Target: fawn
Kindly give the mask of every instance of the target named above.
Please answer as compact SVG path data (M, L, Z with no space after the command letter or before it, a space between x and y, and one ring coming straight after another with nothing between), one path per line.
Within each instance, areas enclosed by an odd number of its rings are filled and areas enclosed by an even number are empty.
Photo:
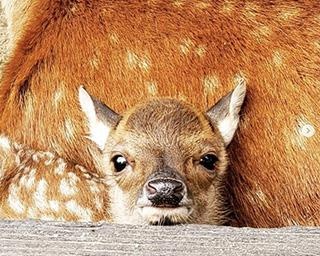
M80 105L87 118L89 130L88 138L95 144L98 150L92 155L96 163L96 169L89 171L78 165L69 163L52 153L35 151L9 141L5 136L0 141L2 171L0 177L0 217L13 219L32 218L52 220L95 221L105 220L118 223L166 225L184 223L197 223L222 224L226 222L228 210L224 193L227 162L226 146L231 142L239 122L239 114L245 95L246 88L244 80L240 80L236 88L222 99L204 115L189 104L170 98L161 98L141 103L120 116L96 99L92 97L81 87L79 91Z
M320 77L320 1L271 1L253 0L249 1L221 0L214 1L202 0L189 1L179 0L120 1L112 0L1 0L8 22L10 44L9 57L4 69L0 87L0 131L14 141L36 150L53 152L67 161L83 166L88 170L94 170L95 164L91 155L92 146L85 138L87 127L78 104L78 85L84 84L89 93L119 113L131 108L144 99L162 96L185 100L200 109L206 109L222 95L226 93L239 75L246 79L249 94L243 117L234 141L230 146L230 171L227 175L227 185L234 213L232 226L275 227L289 225L320 225L320 219L320 152L319 147Z

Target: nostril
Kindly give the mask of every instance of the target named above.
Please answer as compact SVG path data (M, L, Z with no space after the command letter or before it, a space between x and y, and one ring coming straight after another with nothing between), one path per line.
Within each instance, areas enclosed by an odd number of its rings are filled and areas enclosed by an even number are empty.
M173 191L175 193L179 193L183 191L184 187L182 182L175 180L174 180L170 183L172 183Z
M155 205L159 206L164 205L168 205L177 206L180 202L184 196L184 187L185 187L183 183L177 180L173 179L157 179L147 182L146 187L147 198Z
M172 198L174 202L179 203L180 203L181 199L182 201L183 195L182 193L175 192L177 193L174 193Z
M147 189L148 194L153 195L151 194L156 194L157 192L157 188L156 187L152 185L152 182L148 182L146 187L146 191Z

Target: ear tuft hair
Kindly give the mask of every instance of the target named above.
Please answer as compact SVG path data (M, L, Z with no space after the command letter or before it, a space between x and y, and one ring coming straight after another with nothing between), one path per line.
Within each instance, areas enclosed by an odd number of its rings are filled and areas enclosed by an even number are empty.
M95 142L99 148L99 149L103 150L104 148L111 129L115 127L120 118L120 116L101 102L88 94L88 93L83 86L80 86L79 91L79 100L82 111L84 112L88 120L89 130L89 134L88 138Z
M226 146L230 143L234 135L239 123L239 114L245 98L246 92L246 82L242 77L237 80L237 85L234 90L222 98L211 108L206 112L211 121L216 124L223 138Z

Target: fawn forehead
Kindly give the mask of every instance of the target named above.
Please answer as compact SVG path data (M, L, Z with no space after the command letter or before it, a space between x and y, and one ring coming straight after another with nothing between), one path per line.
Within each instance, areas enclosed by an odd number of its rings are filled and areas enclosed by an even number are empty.
M116 133L118 132L117 136L122 143L123 148L130 149L138 155L139 153L153 157L177 156L179 158L189 155L195 154L204 149L209 148L218 148L222 145L217 134L214 131L214 129L204 115L192 107L185 103L174 99L166 99L158 99L150 101L138 106L126 114L120 123Z
M152 100L138 106L130 112L124 122L127 129L135 132L142 133L170 134L170 135L179 134L195 133L203 130L205 123L203 116L196 110L187 104L177 100L164 98L165 99L160 99Z

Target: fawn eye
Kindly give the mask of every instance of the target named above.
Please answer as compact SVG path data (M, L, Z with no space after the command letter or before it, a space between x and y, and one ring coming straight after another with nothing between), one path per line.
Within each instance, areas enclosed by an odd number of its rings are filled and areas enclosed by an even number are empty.
M115 170L117 171L115 172L120 172L125 169L128 164L128 163L125 157L121 155L116 155L110 160L113 162Z
M204 167L209 170L212 171L215 169L216 164L218 160L217 156L216 156L212 154L208 154L206 155L205 155L201 158L199 163Z

